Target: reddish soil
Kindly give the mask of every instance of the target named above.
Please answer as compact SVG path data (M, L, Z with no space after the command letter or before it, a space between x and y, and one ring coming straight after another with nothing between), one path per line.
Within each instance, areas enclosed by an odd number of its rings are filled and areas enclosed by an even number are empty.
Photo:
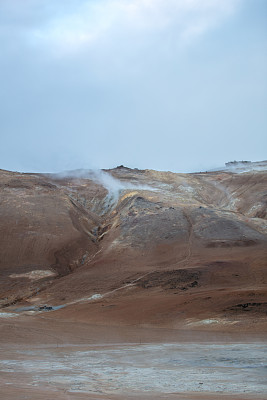
M194 323L207 319L217 319L217 323L209 324L208 329L262 331L266 325L267 300L266 291L266 262L267 258L266 235L266 199L267 173L263 171L238 174L223 172L199 174L176 174L164 172L131 170L126 167L105 172L119 180L123 190L108 194L105 188L91 179L50 175L24 174L0 171L1 199L1 257L0 261L1 287L1 303L6 311L22 306L65 305L62 309L51 314L51 318L70 318L75 314L75 320L89 323L137 325L177 328L194 328ZM198 328L207 329L207 325L197 324ZM112 196L117 198L108 204Z
M53 175L28 174L0 171L0 235L1 318L0 335L2 343L26 346L30 344L65 344L131 342L176 342L190 339L194 341L209 340L238 341L263 340L267 326L267 245L266 199L267 175L265 171L252 171L240 174L224 171L199 174L177 174L147 170L141 171L121 167L105 173L120 181L119 190L114 183L114 191L109 193L101 183L94 182L92 177L57 177ZM106 397L58 394L58 399L73 398L120 398L115 396ZM175 398L209 398L208 394L184 394ZM5 398L16 399L14 386L5 388ZM46 392L38 389L35 399L45 399ZM251 398L222 396L218 398ZM54 311L55 306L63 306Z

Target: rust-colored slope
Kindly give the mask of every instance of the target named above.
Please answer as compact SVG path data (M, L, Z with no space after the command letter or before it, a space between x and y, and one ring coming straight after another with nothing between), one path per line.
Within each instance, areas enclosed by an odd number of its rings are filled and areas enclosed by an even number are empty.
M0 248L1 258L0 258L1 292L2 304L7 304L37 292L55 277L66 275L82 264L86 259L97 251L96 239L92 232L94 227L100 225L100 217L87 210L79 203L74 200L63 190L55 184L41 176L14 173L1 171L0 176L1 195L0 221L1 219L0 232L1 237Z
M49 314L49 319L54 317L90 323L146 325L173 328L184 327L202 329L255 329L262 330L266 323L267 302L266 291L266 172L250 172L239 175L229 172L216 172L201 174L176 174L165 172L131 170L127 168L119 168L106 172L126 185L113 197L117 202L110 203L110 194L98 183L86 178L72 179L49 176L25 175L2 172L2 211L3 231L1 270L5 284L2 296L10 298L10 293L23 296L25 305L63 305L62 309ZM43 269L56 272L58 278L49 277L34 281L35 287L27 276L23 278L17 275ZM42 289L34 294L37 284ZM49 243L48 236L53 238Z

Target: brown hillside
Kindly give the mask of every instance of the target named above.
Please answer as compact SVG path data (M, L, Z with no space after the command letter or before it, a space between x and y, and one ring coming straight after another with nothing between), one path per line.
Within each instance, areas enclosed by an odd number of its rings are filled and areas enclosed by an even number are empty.
M261 331L266 329L267 297L266 293L267 227L266 217L267 171L253 171L238 173L226 171L192 174L178 174L148 170L141 171L120 167L103 173L111 180L105 189L102 181L84 174L76 177L17 173L5 171L0 171L1 221L0 267L1 281L1 305L4 311L14 312L21 307L32 311L28 318L44 318L110 325L140 326L176 329L196 329ZM62 306L59 310L46 313L39 308L45 305L49 307Z

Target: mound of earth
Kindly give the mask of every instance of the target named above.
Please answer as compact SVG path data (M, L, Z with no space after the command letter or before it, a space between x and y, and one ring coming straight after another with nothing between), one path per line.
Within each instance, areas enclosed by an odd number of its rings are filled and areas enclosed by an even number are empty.
M266 293L267 227L266 215L267 193L267 169L254 170L251 162L248 171L223 170L203 173L185 174L132 169L121 166L111 170L101 171L100 175L89 171L68 173L59 175L25 174L0 170L0 221L1 236L0 249L1 303L3 318L10 314L15 318L22 315L31 319L46 318L50 321L59 320L79 323L176 329L232 331L262 331L266 329L267 297Z

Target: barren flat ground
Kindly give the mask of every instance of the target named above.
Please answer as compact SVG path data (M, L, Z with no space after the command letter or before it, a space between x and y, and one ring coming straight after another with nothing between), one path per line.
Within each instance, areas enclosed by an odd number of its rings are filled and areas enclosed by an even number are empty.
M0 398L18 399L144 399L265 399L267 394L266 365L267 343L262 335L245 335L233 333L221 333L164 329L154 329L134 327L101 326L77 323L75 327L71 326L65 321L54 320L50 315L49 319L43 317L24 316L2 319L1 330L2 343L0 353Z

